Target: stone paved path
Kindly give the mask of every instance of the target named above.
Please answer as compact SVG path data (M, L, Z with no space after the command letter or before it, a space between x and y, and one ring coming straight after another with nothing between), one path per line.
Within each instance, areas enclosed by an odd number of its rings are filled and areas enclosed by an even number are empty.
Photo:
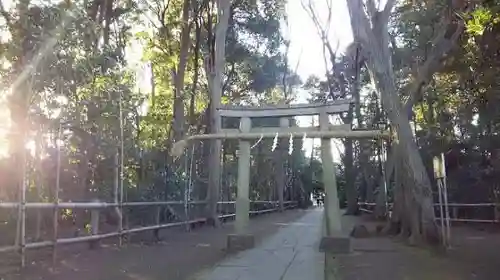
M321 229L321 220L323 213L322 209L309 210L302 218L280 229L277 233L252 249L241 252L234 256L223 261L211 269L203 272L193 279L200 280L252 280L256 279L265 280L322 280L324 267L324 254L318 253L318 244L320 239Z

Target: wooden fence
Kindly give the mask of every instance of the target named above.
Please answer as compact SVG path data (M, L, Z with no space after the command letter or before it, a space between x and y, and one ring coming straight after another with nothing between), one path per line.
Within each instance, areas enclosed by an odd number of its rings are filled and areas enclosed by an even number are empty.
M500 204L496 203L448 203L448 207L451 209L450 214L450 221L455 222L478 223L500 223ZM459 210L462 208L491 208L493 219L481 219L469 217L459 217ZM359 202L360 210L367 213L373 213L373 208L377 203ZM437 208L440 207L440 203L435 203L433 206ZM389 209L393 208L392 207L392 203L388 203ZM436 220L440 220L439 214L436 218Z
M0 247L0 253L15 251L19 252L21 256L21 265L24 266L26 249L34 249L48 247L53 247L53 260L56 260L57 251L56 249L58 245L85 242L94 242L103 239L114 237L120 238L120 244L124 235L146 231L157 230L179 226L196 224L205 222L207 218L190 218L187 214L184 221L160 224L160 210L161 206L172 205L186 205L185 201L124 202L120 203L96 202L71 202L49 203L22 203L0 202L0 208L9 209L24 208L20 212L26 215L26 209L54 209L54 221L53 236L52 240L41 241L26 243L26 234L25 230L21 231L18 237L20 241L12 246L8 246ZM120 223L119 227L116 231L108 233L99 233L99 223L100 211L105 208L126 207L134 207L136 206L157 206L155 225L124 229ZM60 209L87 209L91 210L90 221L90 235L67 238L58 238L58 221ZM253 205L261 205L263 209L250 211L250 215L258 215L278 211L279 207L279 201L251 201ZM299 204L295 201L284 201L285 209L295 208ZM225 220L229 218L236 217L234 213L219 214L219 219ZM218 203L219 207L226 205L234 205L236 201L223 201ZM192 205L205 205L206 201L190 201L187 204ZM21 217L22 223L26 222L26 218ZM25 229L26 225L22 224L21 227Z

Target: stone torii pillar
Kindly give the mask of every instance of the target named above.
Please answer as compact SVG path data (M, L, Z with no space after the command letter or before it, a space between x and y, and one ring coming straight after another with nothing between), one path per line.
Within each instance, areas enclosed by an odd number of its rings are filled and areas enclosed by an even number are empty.
M239 141L238 170L237 191L235 224L236 232L237 233L228 235L227 244L228 250L233 251L243 250L254 246L254 237L248 233L248 225L250 209L249 191L250 189L250 161L251 153L250 142L244 138ZM251 128L251 119L248 117L242 117L240 120L240 131L244 133L246 132L250 132Z
M321 137L321 158L323 169L323 181L325 192L325 210L323 218L323 236L320 242L320 251L325 253L325 263L324 280L333 280L337 279L335 270L337 266L335 262L335 255L342 254L346 254L351 252L350 239L348 235L343 234L336 179L336 169L333 162L331 139L330 137ZM321 131L326 131L330 124L327 112L321 112L319 118Z

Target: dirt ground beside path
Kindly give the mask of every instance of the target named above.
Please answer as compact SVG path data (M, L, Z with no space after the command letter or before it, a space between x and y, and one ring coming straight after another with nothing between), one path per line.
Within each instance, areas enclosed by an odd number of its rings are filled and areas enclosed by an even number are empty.
M59 262L56 272L51 272L51 258L49 250L37 252L37 257L43 256L44 261L37 260L32 256L28 255L29 264L23 271L1 264L0 275L0 280L134 280L182 280L187 279L198 271L213 265L228 255L225 249L226 235L233 232L233 223L229 222L218 228L203 227L187 232L181 228L162 230L162 242L156 243L152 241L152 232L140 238L132 238L132 242L124 247L120 248L113 244L106 245L96 250L89 250L85 244L65 247L58 256ZM255 236L257 242L275 232L280 228L304 215L305 210L290 210L280 214L276 213L264 215L250 220L250 230Z
M500 232L480 230L466 226L453 226L452 231L452 247L445 252L440 252L409 246L394 238L384 237L375 237L352 239L354 252L348 255L337 258L338 270L342 280L469 280L500 280ZM350 217L344 216L343 221L344 225L364 224L373 231L374 225L365 219L357 217Z

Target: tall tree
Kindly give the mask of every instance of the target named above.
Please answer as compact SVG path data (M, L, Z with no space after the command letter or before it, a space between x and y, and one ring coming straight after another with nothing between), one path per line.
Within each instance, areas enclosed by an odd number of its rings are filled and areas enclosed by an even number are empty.
M215 29L215 48L213 56L213 60L206 58L206 70L209 76L209 87L211 96L210 105L210 125L212 133L218 133L221 126L221 120L218 112L218 108L221 104L222 90L223 81L222 76L224 69L225 61L226 36L228 28L230 15L231 0L220 0L217 4L217 21ZM208 194L209 212L208 214L212 224L217 225L219 220L217 210L217 203L219 199L220 173L221 159L221 139L215 139L211 141L210 157L209 162L211 167L209 174Z
M405 203L406 212L405 217L409 218L402 220L412 242L418 242L422 240L431 241L438 238L438 233L434 218L434 214L431 184L414 139L413 133L398 94L392 62L392 56L389 46L391 41L388 29L389 17L396 1L388 1L383 9L379 11L376 1L370 0L366 1L366 10L362 0L347 1L348 8L351 18L351 23L356 41L361 45L371 77L377 90L381 96L382 104L397 135L397 144L395 148L398 154L399 165L405 180L398 188L409 185L408 190L404 192L406 196Z

